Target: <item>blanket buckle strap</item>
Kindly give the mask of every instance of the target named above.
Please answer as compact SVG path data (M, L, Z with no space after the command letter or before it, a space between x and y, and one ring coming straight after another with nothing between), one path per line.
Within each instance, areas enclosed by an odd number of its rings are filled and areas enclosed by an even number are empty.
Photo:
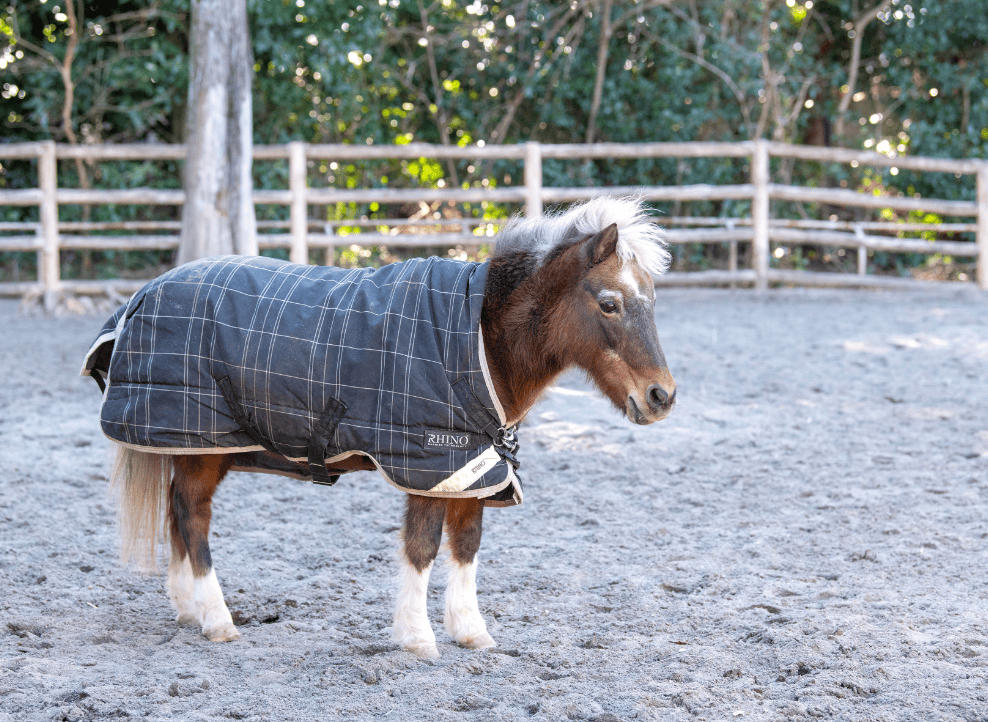
M499 455L503 458L517 471L521 463L517 458L517 454L520 444L516 434L517 426L501 427L497 429L497 436L494 441L494 446L498 451Z
M473 419L493 441L493 445L501 457L517 471L521 463L517 457L519 442L515 433L517 426L508 427L500 426L499 423L480 401L465 379L460 378L451 385L454 391Z
M331 397L324 412L317 422L313 424L308 450L308 466L313 483L329 486L333 485L339 480L340 474L330 475L325 467L325 455L326 449L336 431L338 425L346 411L346 404Z
M253 425L236 396L229 375L214 379L229 409L240 428L245 433L259 446L272 453L282 456L269 441L264 438Z

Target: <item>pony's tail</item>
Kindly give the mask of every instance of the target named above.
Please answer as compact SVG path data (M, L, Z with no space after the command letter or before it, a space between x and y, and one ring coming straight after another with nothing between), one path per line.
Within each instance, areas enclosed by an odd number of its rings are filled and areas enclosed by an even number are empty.
M172 456L141 451L118 445L110 480L111 493L116 497L120 540L120 560L124 565L132 561L143 571L152 572L157 569L157 546L159 541L165 541L168 534L165 518L168 490L173 468Z

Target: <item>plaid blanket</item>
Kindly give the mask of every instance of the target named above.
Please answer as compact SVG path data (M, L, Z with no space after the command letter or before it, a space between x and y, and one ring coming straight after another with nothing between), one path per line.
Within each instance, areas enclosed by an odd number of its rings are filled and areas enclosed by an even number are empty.
M93 376L104 390L100 425L110 439L127 446L163 454L234 453L236 469L272 472L332 485L337 477L332 464L356 452L367 454L387 481L406 492L435 496L484 498L489 506L520 504L522 495L514 453L517 446L492 387L486 367L480 319L488 265L440 259L417 259L376 269L345 269L298 265L267 258L233 256L204 259L174 269L144 287L106 323L86 357L82 374Z

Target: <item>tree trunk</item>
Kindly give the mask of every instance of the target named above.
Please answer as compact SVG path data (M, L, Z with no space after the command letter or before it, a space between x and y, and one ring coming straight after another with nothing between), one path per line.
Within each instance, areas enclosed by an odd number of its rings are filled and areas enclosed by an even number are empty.
M219 254L257 255L258 251L255 214L252 199L252 105L251 98L252 62L247 25L246 0L193 0L191 4L190 61L190 81L186 130L188 148L185 165L185 202L182 218L182 232L178 256L179 263Z

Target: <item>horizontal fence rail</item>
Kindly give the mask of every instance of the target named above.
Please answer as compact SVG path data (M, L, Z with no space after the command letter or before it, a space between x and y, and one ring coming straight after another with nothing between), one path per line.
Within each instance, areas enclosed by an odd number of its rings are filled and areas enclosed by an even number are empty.
M773 283L827 286L914 287L924 281L867 274L868 252L940 254L975 259L978 287L988 291L988 161L885 156L877 152L804 146L758 140L733 143L539 144L452 147L414 143L397 146L330 145L297 143L253 147L254 161L288 161L288 188L254 190L254 204L289 207L289 221L258 221L260 249L287 248L292 261L308 263L310 249L320 249L331 262L333 250L343 245L400 247L477 246L488 241L492 221L474 218L317 220L309 217L310 206L340 204L494 203L521 205L529 216L541 214L546 206L610 195L634 194L653 202L748 201L752 206L748 218L674 217L662 218L670 244L725 243L730 245L728 270L669 273L656 280L665 285L742 284L764 289ZM0 222L0 250L38 253L38 281L0 283L0 295L125 292L138 289L145 281L82 281L61 279L59 259L60 250L170 250L179 246L180 221L59 221L60 205L118 205L183 206L183 190L142 188L116 189L58 188L57 161L78 159L91 162L185 160L186 148L182 144L70 145L49 142L0 144L0 160L36 160L38 187L0 190L0 206L38 207L37 222ZM308 161L422 160L518 161L522 166L522 183L498 187L438 188L308 188ZM544 187L542 161L565 159L719 158L747 159L750 182L730 185L707 184L621 187ZM771 182L770 159L775 158L977 176L975 202L864 193L842 188L806 187ZM973 222L931 223L772 218L772 200L903 212L922 211ZM857 251L857 274L771 269L772 244L815 245ZM974 242L895 237L890 233L926 232L974 234ZM738 243L750 244L751 268L738 268Z

